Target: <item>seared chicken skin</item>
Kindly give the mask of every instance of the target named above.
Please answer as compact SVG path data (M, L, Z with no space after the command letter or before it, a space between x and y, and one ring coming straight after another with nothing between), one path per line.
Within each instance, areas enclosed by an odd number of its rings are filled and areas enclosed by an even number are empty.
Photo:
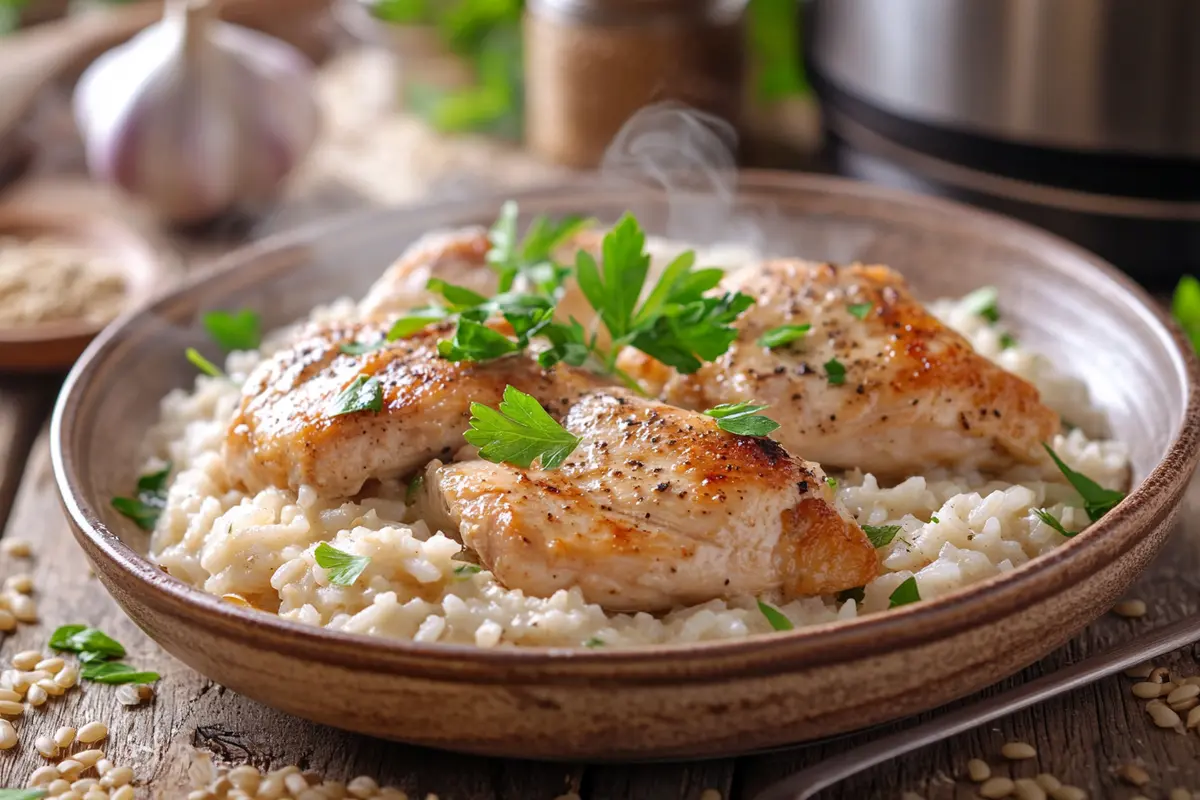
M484 363L455 363L437 356L436 342L452 334L453 323L432 326L414 336L358 356L339 352L342 344L377 341L385 335L387 325L358 324L311 327L252 371L243 388L240 406L228 429L224 455L231 475L252 491L268 486L313 486L326 496L353 496L367 480L402 477L422 467L435 457L445 458L463 446L472 401L496 406L510 382L535 397L552 413L562 416L580 395L606 383L588 372L560 365L545 371L529 355L516 355ZM335 416L329 412L339 394L362 375L376 377L382 386L382 408L378 413L363 411Z
M436 509L431 521L460 532L463 541L506 587L542 597L578 585L586 599L616 611L658 611L720 598L776 592L787 598L828 593L863 585L878 574L878 555L854 520L834 506L831 491L819 466L793 457L770 439L739 436L719 430L714 419L614 389L590 394L572 407L563 425L583 441L560 468L552 471L519 468L477 460L444 466L431 464L424 485L426 507Z
M738 321L739 338L725 354L691 375L678 374L642 354L626 351L620 364L672 404L698 409L745 400L769 404L768 414L782 426L772 435L786 447L829 468L858 468L889 479L906 477L942 465L995 471L1016 463L1044 463L1041 445L1060 430L1059 415L1042 403L1035 387L976 353L966 339L940 322L913 298L901 276L887 267L858 265L841 267L788 259L747 267L726 277L723 289L743 291L757 301ZM808 334L772 350L757 342L763 334L781 325L811 324Z

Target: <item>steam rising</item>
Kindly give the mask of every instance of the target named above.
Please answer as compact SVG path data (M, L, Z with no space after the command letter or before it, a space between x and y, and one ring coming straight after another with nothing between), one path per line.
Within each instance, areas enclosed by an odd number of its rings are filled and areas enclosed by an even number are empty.
M615 137L602 160L600 171L605 182L617 186L641 185L664 190L667 212L660 228L668 238L698 244L710 244L718 241L743 245L760 252L764 239L761 224L737 213L736 206L738 137L732 125L717 116L674 102L667 102L646 107L634 114ZM649 200L643 208L628 209L644 222L659 215Z

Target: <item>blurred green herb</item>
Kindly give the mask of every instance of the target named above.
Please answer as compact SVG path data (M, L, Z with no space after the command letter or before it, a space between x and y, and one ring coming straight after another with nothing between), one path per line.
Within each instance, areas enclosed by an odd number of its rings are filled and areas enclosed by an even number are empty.
M747 12L747 28L750 56L755 76L755 96L760 102L772 103L797 95L807 94L810 90L802 65L800 35L800 9L795 0L750 0Z
M1172 314L1187 335L1194 349L1200 351L1200 281L1194 276L1186 275L1179 282L1175 290L1172 303Z
M28 4L30 0L0 0L0 35L10 33L19 27L21 20L21 12Z

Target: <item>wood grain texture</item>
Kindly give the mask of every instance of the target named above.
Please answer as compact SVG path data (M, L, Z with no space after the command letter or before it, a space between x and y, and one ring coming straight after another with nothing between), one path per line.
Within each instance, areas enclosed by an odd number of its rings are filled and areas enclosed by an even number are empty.
M101 719L114 731L106 748L116 760L134 766L148 797L180 797L194 747L206 750L221 759L270 767L293 763L343 779L364 773L405 788L417 798L434 791L443 800L549 800L570 790L589 800L697 800L706 788L747 800L773 780L860 740L852 737L783 754L680 764L574 766L467 757L393 744L317 726L261 706L209 682L163 653L124 616L94 578L62 519L51 475L45 435L34 446L5 534L35 540L36 556L32 562L0 557L0 578L27 569L36 576L42 623L23 627L3 641L2 656L42 645L55 625L76 621L97 624L129 647L131 663L162 672L158 698L144 708L128 709L116 703L114 687L90 685L18 720L22 749L0 755L0 786L17 786L42 762L30 747L33 737L61 725ZM897 799L902 791L917 791L929 800L967 800L975 795L962 777L969 757L987 758L997 773L1022 776L1045 770L1090 791L1092 797L1124 800L1136 794L1113 777L1112 769L1126 762L1142 763L1154 780L1145 795L1158 799L1177 786L1200 789L1200 737L1157 730L1129 690L1131 679L1116 677L866 773L822 795L829 800ZM1181 515L1183 524L1135 593L1151 606L1146 618L1132 621L1108 614L1075 640L1014 680L1031 677L1105 648L1149 627L1200 609L1200 485L1193 484ZM1002 743L1014 739L1028 741L1040 751L1036 761L1007 766L997 754ZM31 395L19 403L7 392L6 415L27 419L46 407ZM1193 649L1186 649L1163 662L1187 674L1200 672Z

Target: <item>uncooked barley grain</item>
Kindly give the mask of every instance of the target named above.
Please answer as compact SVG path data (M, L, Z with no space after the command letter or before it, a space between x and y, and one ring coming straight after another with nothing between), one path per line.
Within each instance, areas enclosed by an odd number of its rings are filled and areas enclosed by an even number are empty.
M47 785L46 790L49 796L57 796L71 790L71 783L63 779L59 778Z
M35 684L27 689L26 700L30 705L36 707L43 705L48 700L48 694L45 689Z
M1148 681L1133 684L1131 688L1132 693L1137 697L1143 699L1152 699L1160 696L1162 688L1162 684Z
M1056 790L1048 792L1054 800L1087 800L1087 792L1082 788L1071 785L1062 785Z
M994 800L1009 797L1015 789L1015 784L1011 779L1004 777L994 777L984 782L977 791L980 796L989 800Z
M61 670L65 665L64 659L60 657L50 657L37 663L33 669L47 672L52 676Z
M1155 725L1161 728L1174 728L1181 725L1181 720L1179 714L1164 704L1147 705L1147 710Z
M1148 677L1154 669L1154 665L1150 662L1143 662L1125 670L1124 675L1131 678L1144 679Z
M35 665L44 659L43 655L40 651L32 650L18 652L11 659L11 663L16 669L26 671L34 669Z
M1128 618L1139 618L1144 616L1147 612L1147 606L1145 602L1139 599L1125 599L1117 603L1112 607L1112 611L1120 616Z
M19 738L16 729L9 720L0 719L0 750L10 750L18 744Z
M1146 770L1136 764L1128 763L1121 766L1117 771L1117 776L1124 782L1132 786L1141 787L1147 785L1150 781L1150 777Z
M12 600L10 610L13 615L19 622L30 623L37 622L39 617L38 608L36 602L31 598L25 595L18 595Z
M1015 779L1015 795L1020 800L1046 800L1047 796L1045 790L1033 779L1025 778Z
M35 685L39 687L51 696L61 696L65 693L66 689L58 684L52 679L43 679L38 681Z
M32 548L30 543L26 540L18 538L6 539L0 540L0 552L12 557L23 558L29 558L32 554Z
M65 689L75 686L78 680L78 671L73 665L67 665L53 677L54 682Z
M71 784L70 789L81 793L85 793L98 786L99 780L92 778L84 778L78 780Z
M130 785L126 784L119 787L109 794L109 800L134 800L135 794L134 788Z
M1036 749L1027 743L1023 742L1009 742L1002 747L1001 752L1004 757L1010 760L1023 760L1036 757L1037 753Z
M106 784L111 787L119 787L131 783L134 777L132 768L125 766L114 766L106 772L102 779L102 784Z
M1182 685L1170 692L1166 699L1168 703L1175 703L1200 696L1200 686L1189 684Z
M985 761L976 758L968 761L967 766L968 774L971 780L977 783L981 783L991 777L991 771L990 767Z
M27 783L28 787L38 787L47 785L60 777L58 769L53 766L43 766L35 770L30 776Z
M1193 800L1193 796L1192 792L1182 787L1179 787L1172 789L1169 795L1169 800Z
M24 711L24 706L22 703L13 701L0 701L0 715L7 716L20 716Z
M7 609L0 609L0 632L11 632L16 629L17 625L16 617Z
M97 722L90 722L78 728L77 733L77 740L83 743L88 744L100 741L107 737L108 733L108 729L103 723Z
M95 766L96 771L99 776L104 777L114 766L110 760L106 759L100 759Z
M83 764L85 768L89 768L95 765L101 759L105 757L104 751L97 749L88 749L75 754L73 758Z

